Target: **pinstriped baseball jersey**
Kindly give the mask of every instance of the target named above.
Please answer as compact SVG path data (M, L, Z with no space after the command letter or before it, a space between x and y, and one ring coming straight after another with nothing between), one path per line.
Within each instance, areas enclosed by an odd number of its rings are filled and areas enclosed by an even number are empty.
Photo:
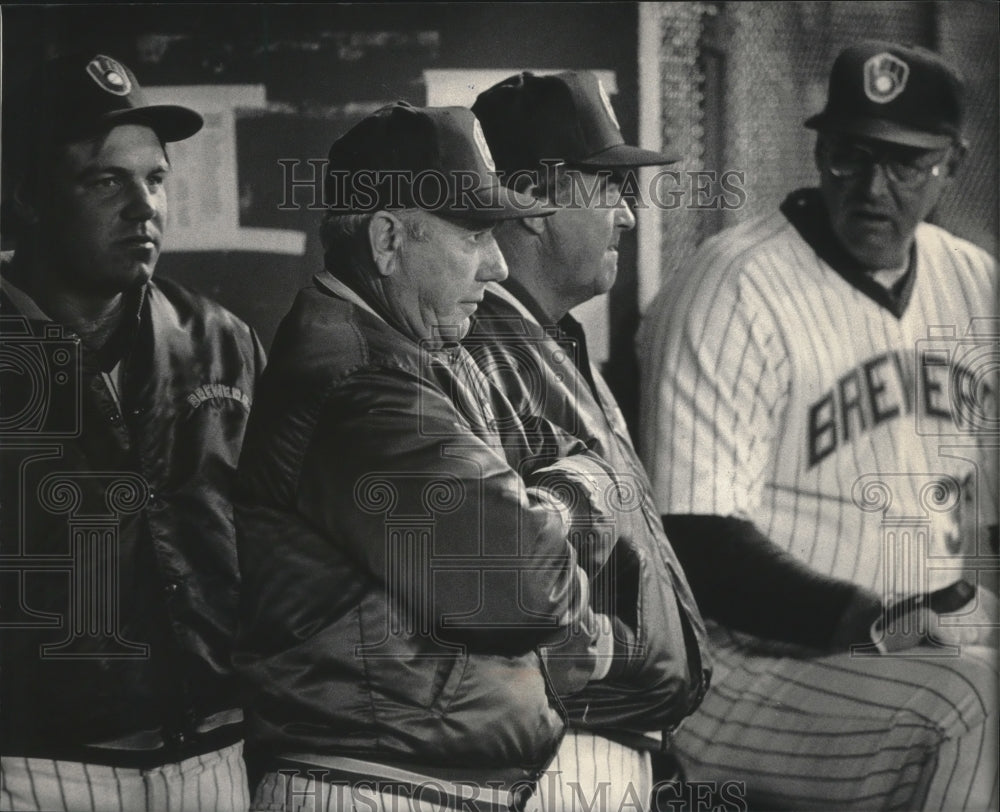
M901 292L899 316L825 262L781 212L730 229L704 244L687 273L668 284L650 307L639 336L639 356L643 365L641 447L661 513L735 516L751 520L776 543L817 570L893 597L953 583L961 567L952 540L936 529L958 501L955 485L966 484L983 524L996 522L996 316L995 262L986 252L928 223L917 227L914 260Z

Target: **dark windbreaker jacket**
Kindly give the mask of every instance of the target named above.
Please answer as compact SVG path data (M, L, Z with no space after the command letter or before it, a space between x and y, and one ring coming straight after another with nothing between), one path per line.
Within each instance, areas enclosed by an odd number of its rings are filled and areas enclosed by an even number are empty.
M240 706L229 658L236 622L238 575L230 494L255 382L265 359L253 331L228 311L165 280L157 280L131 299L135 315L123 325L117 355L98 357L6 284L0 301L2 332L0 486L2 490L0 591L4 625L0 632L0 732L3 754L97 760L82 746L160 727L173 747L166 760L200 750L194 728L214 713ZM119 359L122 365L119 405L104 375Z
M656 747L644 732L669 731L697 708L709 685L711 670L703 621L683 571L661 525L647 475L635 452L624 420L603 378L591 364L582 327L569 315L557 324L543 327L529 295L509 279L507 288L492 283L474 318L465 345L477 364L487 372L515 409L522 432L530 436L544 426L546 431L561 431L579 441L609 465L611 473L603 488L609 514L614 518L614 544L606 562L585 562L594 610L611 616L616 626L618 655L607 678L562 699L572 726L638 746Z
M244 592L236 664L251 686L250 735L256 748L275 757L294 752L347 756L435 776L463 771L470 780L533 780L551 759L565 729L561 709L538 646L558 638L587 612L576 553L567 540L569 520L589 513L590 476L605 472L577 441L563 447L567 461L541 467L526 449L520 472L507 462L499 432L513 415L459 345L430 352L394 329L339 280L326 272L301 293L279 329L258 394L241 461L237 524ZM573 508L569 517L544 505L539 490L559 488ZM591 554L607 557L598 542Z

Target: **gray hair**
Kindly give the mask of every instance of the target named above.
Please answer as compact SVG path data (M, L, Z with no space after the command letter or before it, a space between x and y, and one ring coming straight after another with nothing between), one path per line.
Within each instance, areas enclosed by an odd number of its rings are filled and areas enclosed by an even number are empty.
M368 239L368 228L373 214L345 214L331 211L324 216L320 228L320 236L324 251L325 266L331 270L338 268L353 266L359 262L370 264L372 260Z
M369 266L373 261L368 236L368 230L374 213L348 214L331 211L324 216L320 228L320 237L324 252L325 266L331 270L347 267L356 268ZM413 216L414 210L408 209L392 213L403 222L408 237L414 241L423 242L429 238L425 224Z

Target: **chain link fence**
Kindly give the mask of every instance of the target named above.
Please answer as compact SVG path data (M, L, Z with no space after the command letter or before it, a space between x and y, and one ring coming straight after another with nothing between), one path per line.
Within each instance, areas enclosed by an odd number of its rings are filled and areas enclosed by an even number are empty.
M817 182L813 155L814 133L803 127L803 121L824 106L830 67L841 48L860 39L875 38L914 43L937 49L961 71L967 80L967 135L970 155L930 219L996 254L998 225L997 107L998 79L997 8L993 3L901 2L699 2L659 4L662 135L684 158L675 168L683 174L706 170L740 172L747 199L737 208L683 206L666 212L662 218L661 279L675 272L705 238L726 227L774 209L790 191Z

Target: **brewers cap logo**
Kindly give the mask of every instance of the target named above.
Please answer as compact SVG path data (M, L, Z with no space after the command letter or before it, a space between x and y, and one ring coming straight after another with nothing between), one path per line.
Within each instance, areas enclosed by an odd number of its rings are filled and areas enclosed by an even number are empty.
M478 119L474 119L473 130L473 138L483 161L487 167L491 172L495 172L496 168L494 160L490 151L480 123Z
M598 78L598 89L600 98L610 118L618 129L620 130L621 128L613 108L611 104L610 99L602 83Z
M871 101L882 104L890 102L901 94L905 88L909 72L909 66L902 60L889 52L883 52L869 58L864 65L864 92Z
M125 68L115 60L103 55L98 55L87 64L86 71L102 90L120 96L126 96L131 92L132 86Z

